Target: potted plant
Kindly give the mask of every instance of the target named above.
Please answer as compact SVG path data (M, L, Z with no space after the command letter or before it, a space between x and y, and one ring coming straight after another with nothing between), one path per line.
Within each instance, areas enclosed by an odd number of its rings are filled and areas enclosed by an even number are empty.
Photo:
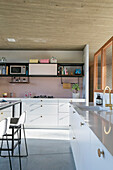
M73 84L72 88L73 94L73 98L79 98L80 94L78 92L80 89L79 84L75 83L76 84Z

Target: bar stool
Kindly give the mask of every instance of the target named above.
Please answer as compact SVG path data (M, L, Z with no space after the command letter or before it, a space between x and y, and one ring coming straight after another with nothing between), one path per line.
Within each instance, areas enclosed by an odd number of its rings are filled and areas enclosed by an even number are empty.
M6 132L7 128L7 119L5 119L1 121L0 124L0 134L1 144L0 151L0 155L1 157L1 152L4 151L8 151L8 155L9 159L10 170L12 170L12 166L11 159L10 155L9 144ZM7 146L8 147L4 149L3 147L2 149L4 136L6 136Z
M27 143L26 138L24 125L26 117L26 112L23 112L20 117L21 118L14 118L16 117L8 118L8 126L9 128L7 130L7 134L8 140L12 141L11 142L11 146L12 145L10 149L8 149L12 152L11 157L19 157L20 170L22 170L21 159L21 157L27 157L28 155ZM21 141L21 130L23 127L24 138L26 153L26 155L21 155L20 147ZM14 155L14 151L17 145L18 145L18 155ZM16 141L16 144L14 144L14 141ZM17 135L16 139L15 136L15 135ZM1 156L4 157L4 155Z
M14 156L13 153L13 151L16 146L14 146L14 142L15 140L19 140L19 143L18 143L20 147L21 141L21 129L23 129L24 139L26 154L27 155L21 155L19 152L19 157L27 157L28 156L28 152L27 143L26 137L24 124L26 119L26 111L25 111L21 114L20 118L10 118L9 130L10 129L12 129L12 133L10 134L8 133L7 135L12 137L12 156ZM17 134L17 138L19 139L15 139L14 135Z

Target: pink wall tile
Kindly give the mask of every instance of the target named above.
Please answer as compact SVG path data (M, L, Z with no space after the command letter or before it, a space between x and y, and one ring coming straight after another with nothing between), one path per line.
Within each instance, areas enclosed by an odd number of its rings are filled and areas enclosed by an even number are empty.
M61 78L57 78L51 77L44 78L40 77L41 78L35 77L31 77L30 79L30 83L28 84L13 84L9 83L11 80L11 78L7 77L9 78L0 78L0 95L2 98L2 94L5 92L7 92L9 97L10 97L10 93L13 93L13 97L24 97L26 91L27 93L30 92L32 93L32 96L37 95L51 95L55 97L64 97L71 98L72 96L72 90L70 89L63 89L63 85L61 83ZM78 82L78 78L63 78L63 82L71 82L76 83ZM80 89L80 96L82 96L82 78L79 78Z

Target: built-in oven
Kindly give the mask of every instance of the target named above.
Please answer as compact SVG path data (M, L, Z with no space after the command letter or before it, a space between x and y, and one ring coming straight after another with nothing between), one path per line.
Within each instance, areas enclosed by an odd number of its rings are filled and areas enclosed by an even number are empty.
M24 65L10 65L10 74L12 75L16 74L25 75L26 73L26 66Z

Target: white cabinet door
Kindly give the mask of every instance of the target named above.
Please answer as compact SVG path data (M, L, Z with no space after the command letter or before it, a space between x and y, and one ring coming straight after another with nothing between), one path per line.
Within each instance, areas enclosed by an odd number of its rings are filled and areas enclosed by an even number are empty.
M31 107L29 107L29 111L31 115L36 115L40 114L41 116L41 114L44 115L57 115L57 105L45 105L41 104L43 105L34 105Z
M29 64L29 75L57 75L57 64Z
M96 136L92 131L91 133L91 152L90 150L91 154L91 159L92 159L91 163L92 165L91 170L97 170L95 169L99 170L103 169L101 170L107 170L105 169L110 170L112 170L113 168L113 157L105 147ZM104 158L102 154L101 153L101 157L99 157L98 152L99 149L102 153L103 150L104 154Z
M36 115L38 116L34 115L35 116L30 115L28 116L27 117L27 121L25 125L27 126L25 127L33 127L31 128L36 127L34 128L39 127L43 127L41 126L45 127L48 126L49 127L53 126L57 126L57 117L54 115Z
M59 122L59 126L69 126L69 102L66 100L60 101L59 99L58 110Z

